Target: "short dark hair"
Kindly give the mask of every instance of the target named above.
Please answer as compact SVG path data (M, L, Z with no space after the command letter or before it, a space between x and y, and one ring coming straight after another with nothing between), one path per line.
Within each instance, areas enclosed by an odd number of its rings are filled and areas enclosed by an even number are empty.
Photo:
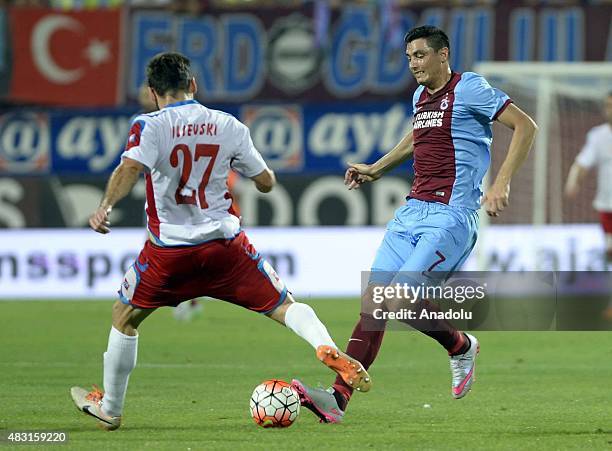
M178 91L188 91L190 82L193 77L190 60L182 54L174 52L166 52L157 55L150 60L146 69L147 83L156 93L162 96L168 94L174 94Z
M405 43L407 44L417 39L424 38L426 39L428 45L437 51L444 47L448 48L450 53L450 44L449 39L445 32L438 27L426 25L426 26L415 27L406 34L404 38Z

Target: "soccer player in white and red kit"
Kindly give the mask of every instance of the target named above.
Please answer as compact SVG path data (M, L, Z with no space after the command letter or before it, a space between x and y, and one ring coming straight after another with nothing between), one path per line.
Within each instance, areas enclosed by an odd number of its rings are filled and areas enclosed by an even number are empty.
M275 184L275 177L253 145L248 128L229 114L207 108L192 98L197 89L188 58L177 53L165 53L152 58L147 67L148 86L158 111L137 116L133 121L122 160L111 176L101 203L89 221L91 228L102 234L110 233L109 215L113 206L129 193L144 171L146 182L146 208L149 239L131 268L126 272L112 311L112 323L107 350L104 354L104 393L96 387L91 391L72 386L71 395L79 410L97 419L102 428L113 430L120 426L129 375L136 363L139 324L158 307L173 306L200 296L208 296L227 301L265 315L286 326L313 346L319 359L342 377L347 384L362 391L368 391L371 383L367 373L359 362L340 351L310 306L295 302L281 279L250 243L233 211L227 181L231 168L252 180L260 192L269 192Z
M607 121L600 125L594 127L588 132L585 145L577 156L570 170L566 184L565 191L566 197L571 200L575 199L582 184L590 169L597 168L597 187L596 196L593 202L593 206L598 213L605 236L605 253L607 262L612 263L612 92L609 92L605 100L604 110ZM607 319L612 320L612 302L603 314Z

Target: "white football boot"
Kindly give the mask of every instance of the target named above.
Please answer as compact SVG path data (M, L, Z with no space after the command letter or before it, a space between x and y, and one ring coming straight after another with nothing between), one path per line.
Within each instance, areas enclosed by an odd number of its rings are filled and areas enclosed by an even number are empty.
M452 395L455 399L459 399L465 396L470 390L475 378L475 359L479 352L479 342L475 337L469 334L465 333L465 336L470 340L470 345L467 351L463 354L456 355L450 357L450 366L452 374Z
M94 385L94 389L90 391L80 387L72 387L70 391L71 392L71 396L77 408L82 412L98 420L98 426L108 431L117 430L121 424L121 416L115 417L108 416L102 411L101 402L104 394L98 387Z

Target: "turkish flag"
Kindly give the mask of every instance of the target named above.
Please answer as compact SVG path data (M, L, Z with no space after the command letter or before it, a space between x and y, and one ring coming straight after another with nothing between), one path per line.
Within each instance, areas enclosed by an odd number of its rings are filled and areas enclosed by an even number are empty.
M120 67L122 43L121 9L113 9L89 11L62 12L44 9L12 8L10 12L11 33L13 50L13 66L9 99L16 101L53 105L76 106L108 106L117 104L122 98Z

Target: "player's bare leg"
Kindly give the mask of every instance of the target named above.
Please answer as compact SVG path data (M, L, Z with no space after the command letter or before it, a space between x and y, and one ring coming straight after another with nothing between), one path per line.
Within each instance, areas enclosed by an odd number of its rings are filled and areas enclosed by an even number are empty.
M371 387L371 378L363 366L359 361L340 351L330 336L326 328L321 322L312 308L306 304L296 302L288 292L285 302L267 315L271 318L286 326L311 344L316 350L317 358L341 377L344 382L356 390L364 392L369 391Z
M123 408L129 377L136 364L138 340L137 328L142 321L154 311L154 309L139 309L127 304L118 301L113 305L112 316L112 327L110 332L107 350L104 354L104 392L95 386L92 392L80 387L71 387L71 397L79 410L97 419L100 427L107 430L114 430L120 427Z

